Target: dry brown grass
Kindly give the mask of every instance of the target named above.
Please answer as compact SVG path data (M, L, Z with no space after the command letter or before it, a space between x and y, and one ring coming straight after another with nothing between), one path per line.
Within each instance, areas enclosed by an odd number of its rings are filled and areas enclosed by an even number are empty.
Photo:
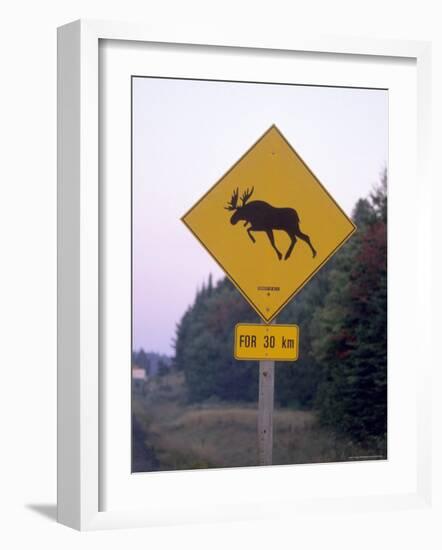
M186 405L182 375L175 373L154 384L145 399L134 399L134 412L140 419L148 434L148 444L154 448L163 470L176 469L251 466L257 465L257 414L256 405L242 405L223 403L212 404L208 403L197 406ZM274 439L273 464L292 464L348 460L350 456L364 455L368 453L319 426L314 412L283 409L275 409L274 414Z

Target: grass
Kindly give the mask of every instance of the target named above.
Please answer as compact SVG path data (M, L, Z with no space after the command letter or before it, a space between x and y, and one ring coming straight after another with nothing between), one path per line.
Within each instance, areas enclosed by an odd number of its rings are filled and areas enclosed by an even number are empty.
M161 470L253 466L258 464L257 447L257 404L243 404L218 402L214 400L197 405L187 405L187 397L182 373L173 373L162 377L156 377L150 381L145 396L134 394L133 411L145 431L147 447L153 448ZM273 464L295 464L328 462L349 460L353 457L373 455L372 451L356 445L319 426L315 412L275 408L274 414L274 431Z

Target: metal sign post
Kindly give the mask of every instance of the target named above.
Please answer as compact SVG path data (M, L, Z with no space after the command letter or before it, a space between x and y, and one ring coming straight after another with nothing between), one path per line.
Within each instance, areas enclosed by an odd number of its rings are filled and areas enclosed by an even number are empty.
M274 398L274 380L275 362L271 360L259 361L259 394L258 417L258 451L259 465L272 465L273 438L273 420Z
M275 360L261 360L259 363L259 392L258 415L258 455L259 465L271 465L273 452L273 421L274 399L274 384L275 364ZM276 318L272 323L275 324Z
M271 324L261 323L262 324L238 323L235 328L234 341L234 357L238 360L255 360L259 362L259 394L258 417L258 449L259 465L272 465L273 429L275 360L293 362L298 359L299 345L299 329L298 325L277 325L275 319Z

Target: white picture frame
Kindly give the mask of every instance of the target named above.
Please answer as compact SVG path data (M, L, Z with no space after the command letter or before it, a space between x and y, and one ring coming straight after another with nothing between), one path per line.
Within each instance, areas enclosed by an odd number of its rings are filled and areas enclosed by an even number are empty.
M266 502L273 516L284 516L284 509L298 513L326 512L331 509L344 511L356 508L366 511L384 509L427 506L431 498L431 434L429 430L431 349L428 344L431 332L425 313L430 311L431 243L429 216L431 201L431 186L428 172L430 104L430 43L340 38L281 37L280 41L269 44L264 38L239 38L225 33L215 39L200 35L172 32L168 35L143 26L116 22L78 21L59 28L58 34L58 413L58 522L81 530L262 517ZM417 329L421 349L426 349L427 361L423 361L416 385L416 489L382 494L318 496L313 491L311 498L287 500L287 494L268 493L259 498L252 496L238 507L228 505L228 499L200 502L196 493L187 495L187 506L182 502L167 514L167 507L133 507L124 502L110 510L103 510L100 486L103 482L101 454L103 450L101 423L102 405L100 337L102 320L100 311L102 270L99 221L101 205L99 163L100 148L99 49L101 40L124 41L128 43L166 43L175 45L179 56L180 46L199 45L228 49L233 54L270 50L281 55L291 52L386 58L409 58L416 64L418 125L416 138L419 188L417 194L417 225L422 245L419 250L419 268L415 268L419 284L416 301L422 323ZM206 484L219 473L199 472L205 479L186 472L155 478L155 485L170 488L174 483L184 491L196 484ZM269 468L252 474L273 483ZM338 475L336 468L321 472L322 478ZM243 474L237 470L228 472L231 482ZM279 478L283 479L288 470L280 470Z

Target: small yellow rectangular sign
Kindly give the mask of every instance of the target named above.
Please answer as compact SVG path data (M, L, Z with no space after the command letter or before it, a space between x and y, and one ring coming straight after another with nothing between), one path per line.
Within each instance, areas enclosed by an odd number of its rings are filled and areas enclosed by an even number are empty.
M242 324L235 325L234 357L238 360L262 360L295 361L298 359L299 347L299 327L296 325L288 325Z

